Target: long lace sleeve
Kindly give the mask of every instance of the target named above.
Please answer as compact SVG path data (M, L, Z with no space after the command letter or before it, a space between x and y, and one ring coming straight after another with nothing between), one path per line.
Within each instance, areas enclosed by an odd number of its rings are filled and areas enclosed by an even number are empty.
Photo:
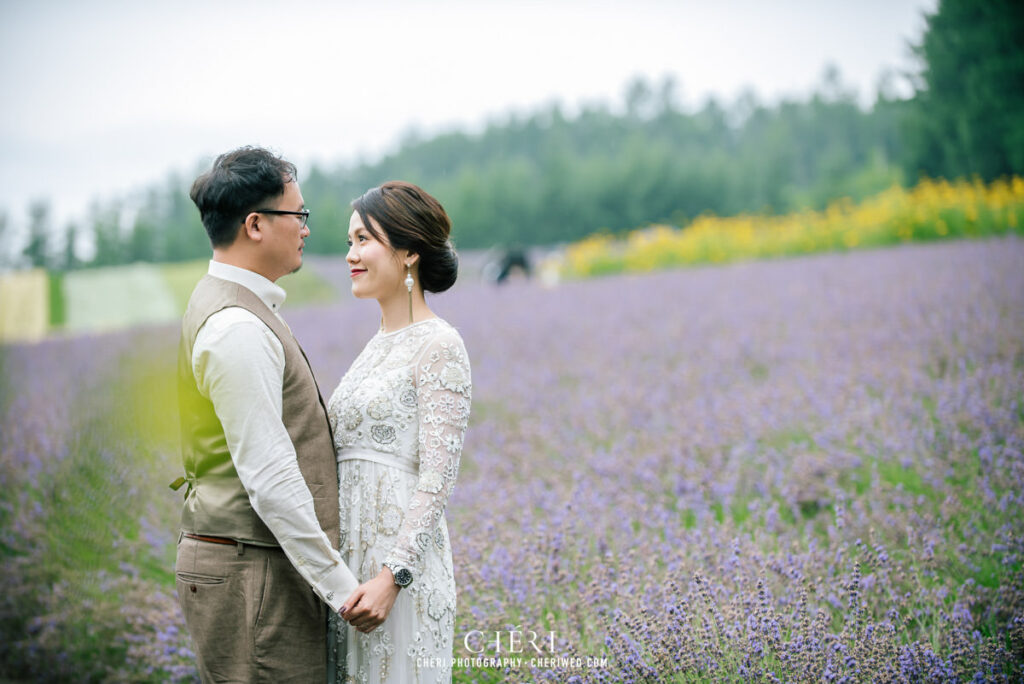
M416 365L419 475L415 490L407 508L395 545L384 562L409 569L416 579L423 570L424 553L434 541L438 525L456 480L471 403L471 374L469 361L462 340L453 330L439 335L426 345Z

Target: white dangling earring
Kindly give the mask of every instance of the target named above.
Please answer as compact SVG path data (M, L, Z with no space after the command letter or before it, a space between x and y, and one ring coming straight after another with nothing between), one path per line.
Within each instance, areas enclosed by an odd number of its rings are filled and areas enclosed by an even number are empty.
M414 282L411 272L411 266L407 263L407 274L405 278L404 283L407 288L409 295L409 320L410 324L413 323L413 306L412 293Z

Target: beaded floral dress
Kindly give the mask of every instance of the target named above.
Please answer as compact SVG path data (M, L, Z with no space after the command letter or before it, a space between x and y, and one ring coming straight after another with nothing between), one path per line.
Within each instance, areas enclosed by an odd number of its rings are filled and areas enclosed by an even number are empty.
M455 588L450 540L443 512L456 480L471 401L471 368L460 334L445 321L433 317L390 333L380 332L370 340L332 394L328 407L338 461L342 556L361 583L376 576L386 561L411 570L413 583L400 591L387 620L371 634L363 634L340 619L332 618L329 648L329 674L333 682L389 682L400 683L450 681L455 619Z

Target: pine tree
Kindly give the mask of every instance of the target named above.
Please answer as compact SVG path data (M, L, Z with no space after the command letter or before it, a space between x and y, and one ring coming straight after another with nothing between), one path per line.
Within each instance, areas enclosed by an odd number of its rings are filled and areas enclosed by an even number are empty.
M920 173L950 177L978 175L987 180L1014 173L1024 173L1024 41L1024 5L1017 0L940 0L937 11L927 18L927 30L915 53L924 61L913 113L908 122L908 154L907 169L912 179Z

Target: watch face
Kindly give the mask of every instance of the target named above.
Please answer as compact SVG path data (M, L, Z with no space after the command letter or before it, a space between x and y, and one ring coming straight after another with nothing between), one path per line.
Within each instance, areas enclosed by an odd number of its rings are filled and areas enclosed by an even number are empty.
M407 568L399 568L394 574L394 580L396 584L402 587L408 586L412 581L412 574Z

